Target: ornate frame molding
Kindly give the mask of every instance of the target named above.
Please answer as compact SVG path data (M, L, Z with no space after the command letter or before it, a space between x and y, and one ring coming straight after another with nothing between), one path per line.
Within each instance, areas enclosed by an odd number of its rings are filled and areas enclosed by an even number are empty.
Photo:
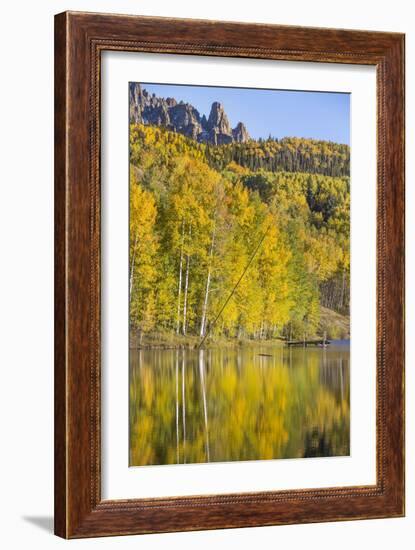
M403 314L404 266L404 35L397 34L158 18L65 12L55 18L55 419L55 533L65 538L281 524L399 516L404 515L404 327ZM101 52L105 50L115 50L376 65L377 71L378 144L377 219L377 484L370 486L221 495L108 501L101 501L100 287L100 90Z

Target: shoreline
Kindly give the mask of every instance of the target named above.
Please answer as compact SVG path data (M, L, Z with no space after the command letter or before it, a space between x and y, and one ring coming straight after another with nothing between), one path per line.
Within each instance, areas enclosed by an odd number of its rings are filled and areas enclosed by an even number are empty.
M216 349L220 348L224 349L247 348L251 347L278 348L291 348L287 344L287 340L280 338L259 340L246 339L248 340L224 339L218 339L206 341L199 349L201 339L197 337L186 337L186 341L184 338L179 341L176 339L161 339L158 341L142 341L141 343L135 342L130 338L129 349L134 351L171 350L190 350L194 351L200 349ZM350 338L341 338L339 339L332 339L327 343L327 348L339 346L350 346ZM314 349L322 347L321 346L309 344L303 347ZM299 343L295 348L303 348Z
M202 339L196 336L190 336L182 337L175 335L164 335L153 340L151 336L145 334L141 342L137 342L137 337L130 335L129 349L134 350L172 350L176 349L181 350L198 350ZM260 345L266 347L284 347L286 340L281 338L257 340L249 339L232 339L218 338L216 339L207 339L200 349L225 348L252 347Z

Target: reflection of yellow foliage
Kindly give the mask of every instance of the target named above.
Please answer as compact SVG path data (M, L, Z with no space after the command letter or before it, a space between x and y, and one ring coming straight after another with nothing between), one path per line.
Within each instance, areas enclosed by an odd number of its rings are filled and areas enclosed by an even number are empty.
M202 352L172 350L132 353L130 396L131 463L136 465L215 461L265 459L304 456L308 440L315 433L324 438L325 449L332 454L347 454L349 446L349 394L348 369L340 372L336 362L329 358L326 366L322 365L322 350L280 350L270 359L261 359L255 349L210 350ZM345 351L341 358L343 370L349 357Z
M142 394L143 404L150 409L153 402L154 387L153 378L153 374L151 370L146 370L143 374L141 381L141 386L140 390Z
M336 424L342 422L347 415L349 404L344 398L339 402L337 402L333 395L326 389L320 388L316 396L314 406L310 405L308 408L307 413L312 421L312 424L321 428L322 429L331 424Z

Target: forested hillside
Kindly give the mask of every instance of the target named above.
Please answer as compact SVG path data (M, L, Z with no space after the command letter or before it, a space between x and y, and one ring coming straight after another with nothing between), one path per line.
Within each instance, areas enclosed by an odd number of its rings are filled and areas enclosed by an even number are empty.
M130 320L132 333L139 343L147 335L153 333L203 337L207 332L214 338L261 339L318 334L321 305L347 315L349 308L349 152L346 146L295 138L219 145L204 144L160 127L130 124ZM213 326L213 321L229 297L225 310ZM248 271L237 284L248 265Z
M210 165L219 170L223 169L229 162L234 161L240 165L254 171L262 170L273 171L304 172L328 175L337 177L348 175L350 170L350 153L347 145L301 138L291 138L275 139L271 138L264 140L251 140L245 143L233 143L215 147L208 144L206 150L206 158Z
M255 140L251 138L243 122L239 122L233 129L223 106L218 101L213 102L208 116L202 116L194 106L172 98L164 98L151 94L138 83L132 81L129 86L130 100L130 123L157 127L191 138L195 146L199 143L207 144L203 149L207 162L215 169L222 170L232 161L253 171L261 170L317 173L332 176L348 176L350 167L350 151L348 145L295 137L279 139L273 138Z

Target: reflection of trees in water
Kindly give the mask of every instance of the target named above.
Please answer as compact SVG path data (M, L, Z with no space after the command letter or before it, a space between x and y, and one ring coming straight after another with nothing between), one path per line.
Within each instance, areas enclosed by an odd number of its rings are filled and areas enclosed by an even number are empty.
M178 351L176 351L176 407L176 463L180 463L179 439L179 364Z
M331 444L326 435L325 431L320 432L318 428L315 428L306 434L304 446L304 457L324 457L333 456L334 452Z
M345 352L336 353L336 357L332 357L324 351L326 354L326 359L320 369L320 378L322 383L328 388L335 391L339 395L341 399L349 399L348 387L349 365L349 355Z
M130 461L131 465L189 463L213 461L250 460L293 457L345 455L349 454L349 364L347 352L294 349L263 349L272 356L259 356L260 348L242 348L198 351L162 350L131 352L130 373Z
M205 367L204 352L203 348L199 352L199 366L201 386L202 390L203 402L204 420L205 426L206 451L206 458L207 462L210 462L209 437L208 417L207 406L206 392L205 381Z

